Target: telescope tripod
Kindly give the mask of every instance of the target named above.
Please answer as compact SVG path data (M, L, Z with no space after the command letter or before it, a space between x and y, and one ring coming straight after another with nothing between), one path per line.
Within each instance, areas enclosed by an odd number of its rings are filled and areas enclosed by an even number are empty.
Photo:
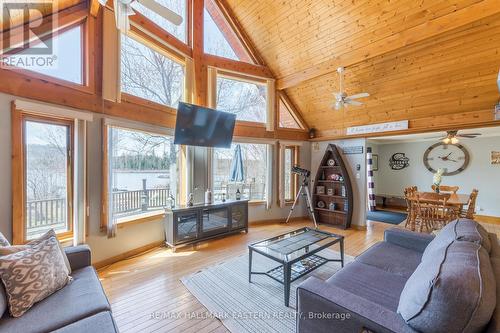
M315 228L318 229L318 225L313 211L311 197L308 185L308 177L304 177L304 178L295 199L285 223L288 223L289 220L294 210L294 209L298 202L301 195L303 195L306 199L307 210L312 217L314 224Z

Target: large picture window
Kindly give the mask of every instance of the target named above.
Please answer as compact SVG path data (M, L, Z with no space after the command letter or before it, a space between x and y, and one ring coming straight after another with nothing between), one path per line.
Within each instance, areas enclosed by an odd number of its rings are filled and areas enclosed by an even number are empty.
M175 202L178 197L178 148L173 143L173 137L112 126L108 126L107 130L108 144L108 190L108 210L111 218L117 223L126 222L140 218L145 218L164 213L164 208Z
M267 158L267 144L253 144L233 143L230 149L215 148L213 154L213 190L215 199L220 200L224 197L227 199L235 199L237 189L242 194L242 198L254 201L265 201L267 198L266 188L268 163ZM240 158L240 153L242 164L237 162Z
M187 28L186 19L187 15L186 4L186 0L154 0L159 4L171 10L183 18L182 24L178 26L172 23L160 15L152 11L136 1L132 2L133 8L146 17L171 34L180 40L186 43L186 36Z
M216 105L218 110L232 113L237 115L237 120L266 123L267 119L267 88L265 83L245 81L218 75L217 80Z
M41 56L35 58L31 52L38 46L34 45L29 48L3 59L5 64L31 71L66 81L78 84L84 84L83 67L84 62L83 55L83 47L82 38L84 29L82 25L78 25L64 31L56 32L52 37L40 42L51 46L53 54L49 57Z
M121 91L148 100L161 104L176 108L183 95L184 87L184 77L185 73L183 64L176 61L167 56L152 49L130 37L122 34L121 55Z

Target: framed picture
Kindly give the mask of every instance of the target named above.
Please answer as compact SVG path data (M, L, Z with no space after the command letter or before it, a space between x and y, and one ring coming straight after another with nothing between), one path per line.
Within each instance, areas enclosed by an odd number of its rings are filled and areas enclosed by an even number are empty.
M333 188L328 188L327 191L327 195L331 195L330 196L334 195L334 193Z
M317 186L316 189L316 194L325 194L325 186Z
M378 154L373 154L372 157L372 170L374 171L378 171L379 169L379 158Z
M500 151L492 151L491 154L491 164L494 165L500 165Z

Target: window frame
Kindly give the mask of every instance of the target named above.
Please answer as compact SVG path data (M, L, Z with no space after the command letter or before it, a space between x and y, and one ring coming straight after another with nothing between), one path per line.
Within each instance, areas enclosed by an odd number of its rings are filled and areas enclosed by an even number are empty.
M307 127L304 125L304 121L298 116L294 106L292 105L290 100L280 91L277 95L276 118L277 119L276 124L276 128L282 130L298 131L302 132L307 131ZM282 103L295 121L298 124L299 128L293 128L283 127L280 125L281 121L280 114L280 103Z
M183 67L184 73L181 96L181 101L185 100L186 86L187 65L186 56L170 48L164 43L160 42L143 31L131 25L131 28L126 37L131 39L154 51L159 53L167 58ZM169 105L165 105L148 99L122 91L121 72L122 67L120 65L120 79L119 92L121 96L121 102L128 102L137 105L148 107L157 110L162 110L176 114L176 108ZM121 65L121 55L122 51L120 42L119 59Z
M118 128L130 131L143 132L163 136L171 136L173 139L173 135L162 133L160 131L156 132L152 129L143 129L125 124L107 124L106 119L102 119L102 163L101 168L102 172L101 193L101 208L100 231L106 231L109 217L109 171L110 164L109 153L109 128L111 127ZM116 223L117 228L121 228L133 225L155 221L158 221L165 217L165 211L159 211L148 214L141 214L137 216L132 216L124 218ZM181 199L180 197L183 186L182 182L183 182L182 170L176 175L178 184L179 196L176 196L177 201ZM181 152L182 146L179 146L179 153L176 162L179 167L181 164Z
M291 198L287 199L285 191L285 183L283 183L283 193L284 193L283 197L285 204L292 204L294 201L298 191L299 186L298 184L299 178L298 180L298 175L291 172L290 187L291 185ZM291 162L292 167L299 164L300 160L300 146L294 145L284 145L283 151L284 157L286 151L289 150L291 151L292 163ZM280 170L284 176L285 169L284 171L284 165Z
M218 148L213 148L209 150L211 151L209 162L210 163L209 167L210 173L209 177L211 178L209 182L212 190L213 191L215 187L214 178L214 173L215 167L214 169L215 157L215 149ZM266 173L268 172L268 168L273 166L270 163L272 162L268 160L267 152L268 146L272 144L264 142L251 142L245 141L233 140L233 144L241 144L246 145L244 144L250 145L254 144L266 146ZM248 200L249 205L257 205L266 204L270 195L273 194L268 192L269 187L267 183L266 185L265 183L266 199L256 200ZM273 181L271 179L266 181Z
M7 65L2 68L12 72L18 73L23 76L50 82L59 85L88 93L95 93L95 77L94 72L95 62L91 55L90 50L96 48L91 45L94 41L92 33L95 28L90 20L86 11L79 9L76 13L63 11L59 15L62 21L66 16L73 20L67 24L55 29L49 33L40 38L44 41L53 38L76 27L80 27L80 31L81 37L80 41L82 65L81 67L82 83L76 83L52 76L27 69L19 67L11 66ZM74 15L78 16L80 14L81 16L75 19L71 17ZM16 53L10 53L13 55Z
M73 191L74 187L73 167L74 169L75 119L46 115L42 115L19 110L12 106L11 112L12 132L12 150L13 154L12 163L12 198L13 214L12 218L13 244L24 244L28 242L26 238L26 185L27 176L26 172L27 168L26 161L26 121L67 126L69 130L68 137L69 135L67 162L67 217L68 231L57 233L57 238L61 241L68 241L73 239L74 209L73 204L74 195Z
M218 93L217 85L218 87L217 81L219 77L224 79L263 86L266 88L266 109L264 110L265 122L260 122L236 119L236 124L240 123L241 124L264 128L266 127L268 123L272 121L268 113L268 109L270 101L270 94L269 90L267 86L268 80L263 78L253 77L246 75L243 73L238 73L230 72L222 70L216 70L215 77L215 83L213 87L214 103L213 107L217 109L216 97Z

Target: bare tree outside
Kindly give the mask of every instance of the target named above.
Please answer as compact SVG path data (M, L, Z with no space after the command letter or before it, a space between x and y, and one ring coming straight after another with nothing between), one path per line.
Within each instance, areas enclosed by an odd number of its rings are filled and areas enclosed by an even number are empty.
M67 185L68 175L68 144L69 130L67 126L33 121L26 121L25 125L26 163L26 216L27 238L30 239L42 234L52 227L57 231L68 231L67 200L68 189Z
M161 210L170 203L170 195L177 197L178 175L177 165L178 147L174 145L171 137L140 131L111 127L110 131L111 145L111 157L110 161L112 194L110 204L113 208L113 214L115 218L127 217Z

